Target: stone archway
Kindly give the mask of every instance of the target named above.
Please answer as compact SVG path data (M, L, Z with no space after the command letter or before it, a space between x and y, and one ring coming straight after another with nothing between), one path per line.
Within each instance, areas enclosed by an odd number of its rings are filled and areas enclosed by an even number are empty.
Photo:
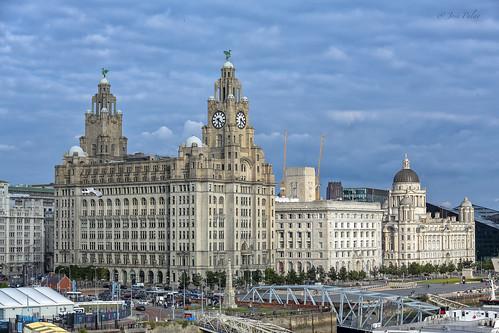
M149 271L148 274L148 278L147 283L152 285L153 283L154 285L154 273L153 271Z
M132 285L136 284L137 280L137 278L136 274L134 270L133 269L130 273L130 281Z
M128 282L128 275L126 270L122 270L122 283L126 285Z
M163 272L161 271L159 271L157 275L157 283L159 284L163 284Z
M139 281L140 283L144 283L145 281L145 274L143 270L140 270L139 273Z
M111 281L118 282L119 280L119 273L117 269L114 269L113 272L113 280Z

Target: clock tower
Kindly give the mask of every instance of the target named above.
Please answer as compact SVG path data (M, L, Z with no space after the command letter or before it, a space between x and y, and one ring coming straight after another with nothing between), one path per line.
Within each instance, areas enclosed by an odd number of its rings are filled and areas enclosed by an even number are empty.
M220 155L216 157L220 157L225 153L226 147L237 146L243 149L250 148L254 145L253 141L254 137L254 128L250 126L249 117L249 103L248 98L243 96L241 82L235 77L235 66L228 60L229 56L227 56L227 60L223 65L221 69L221 77L217 79L214 85L214 96L210 96L208 100L208 114L207 125L203 127L203 143L208 146L215 149Z

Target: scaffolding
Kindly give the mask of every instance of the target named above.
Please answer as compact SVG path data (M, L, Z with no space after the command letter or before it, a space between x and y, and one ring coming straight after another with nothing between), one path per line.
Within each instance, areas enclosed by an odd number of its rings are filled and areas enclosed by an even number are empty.
M252 303L266 303L285 306L290 305L305 307L321 307L325 310L329 310L335 313L338 322L338 326L361 330L369 330L376 328L420 322L424 320L424 318L438 313L439 308L430 304L413 299L409 297L357 289L318 285L272 285L254 287L240 299L241 302Z

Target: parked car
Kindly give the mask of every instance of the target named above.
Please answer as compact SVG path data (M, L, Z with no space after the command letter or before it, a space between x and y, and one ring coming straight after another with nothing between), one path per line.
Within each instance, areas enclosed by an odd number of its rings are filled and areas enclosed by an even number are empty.
M140 311L145 311L146 309L144 305L140 305L140 304L136 306L135 309L135 310Z

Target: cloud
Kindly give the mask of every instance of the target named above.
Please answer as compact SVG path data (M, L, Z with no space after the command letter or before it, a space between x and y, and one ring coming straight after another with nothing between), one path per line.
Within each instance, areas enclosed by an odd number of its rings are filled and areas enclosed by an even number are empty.
M451 202L449 201L444 201L440 203L440 206L448 208L453 208L453 206Z
M338 48L331 46L326 51L324 55L326 56L324 57L334 60L340 60L340 61L344 60L348 60L349 58L345 52Z
M123 112L124 135L128 137L130 150L176 156L178 146L189 135L199 135L200 121L206 120L206 98L213 94L213 84L219 77L224 58L222 50L232 48L236 75L242 84L243 94L249 97L251 126L255 128L256 143L264 149L266 160L274 165L276 180L280 178L284 129L289 132L288 165L316 165L320 134L326 135L322 173L323 181L338 179L351 186L389 187L394 172L400 169L400 157L407 151L433 202L459 202L466 194L479 204L498 208L497 195L499 162L494 154L499 137L497 107L499 103L499 43L496 37L499 30L499 12L490 9L496 7L495 0L482 0L479 20L439 20L435 16L449 4L438 5L428 2L408 3L402 6L396 2L382 1L374 7L367 3L356 5L346 2L334 5L323 2L287 5L280 2L252 3L227 1L164 4L123 0L118 7L111 3L99 3L99 11L107 14L105 20L83 1L66 5L27 0L6 2L1 6L0 39L0 142L11 151L2 154L1 177L20 183L53 182L53 168L64 151L78 140L73 136L84 131L84 111L88 109L100 78L100 67L111 69L111 90ZM26 160L37 159L36 171ZM33 146L22 146L26 140L33 142Z
M83 42L85 43L92 44L103 44L107 42L108 40L108 38L100 34L89 34L91 35L87 35L83 38Z
M350 125L354 123L363 122L368 120L377 119L379 115L375 112L363 111L355 110L343 110L339 111L328 111L327 116L333 121L345 124Z
M4 144L0 144L0 151L11 151L16 149L16 147L12 145Z
M165 140L171 138L173 135L173 131L167 127L165 126L161 126L160 128L155 131L151 132L147 132L147 131L141 133L142 136L147 139L160 139Z
M183 137L186 138L192 136L196 136L200 138L201 138L201 129L204 124L201 122L197 122L192 120L188 120L184 122L183 131Z

